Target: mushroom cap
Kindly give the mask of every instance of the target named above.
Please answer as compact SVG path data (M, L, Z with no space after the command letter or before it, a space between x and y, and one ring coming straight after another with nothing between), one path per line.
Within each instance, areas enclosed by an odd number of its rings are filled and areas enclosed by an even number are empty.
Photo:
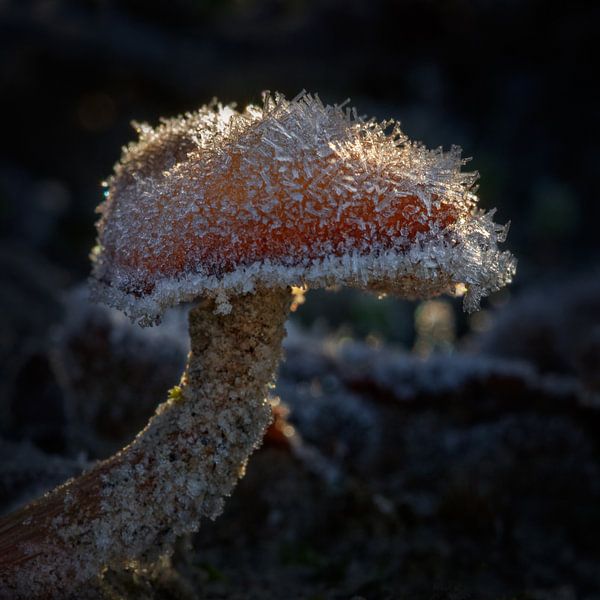
M162 121L157 128L136 124L139 140L125 148L105 191L105 200L99 208L98 245L92 253L94 296L146 323L158 319L166 307L207 294L218 298L226 311L228 295L253 291L258 286L353 286L412 298L427 297L450 291L459 283L467 286L466 307L475 308L482 296L508 283L515 271L515 258L496 247L505 238L506 228L494 224L492 214L477 210L473 187L478 175L460 171L464 162L459 148L431 150L408 140L394 121L377 122L359 117L354 109L324 105L318 97L304 93L291 100L265 94L263 107L251 105L241 112L215 102L183 117Z

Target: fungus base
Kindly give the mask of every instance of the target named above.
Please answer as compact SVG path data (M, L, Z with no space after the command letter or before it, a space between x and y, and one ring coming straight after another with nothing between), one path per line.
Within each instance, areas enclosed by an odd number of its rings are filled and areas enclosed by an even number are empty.
M271 418L271 408L266 398L268 385L272 382L280 358L285 322L291 301L291 291L285 289L264 289L231 300L232 310L228 315L216 314L214 300L204 300L190 312L191 351L181 384L172 391L168 400L158 407L156 414L130 445L112 457L21 510L0 520L0 598L23 598L46 597L50 594L67 595L98 575L104 565L118 565L124 560L152 556L169 551L176 537L198 529L201 516L215 518L222 510L223 498L228 495L243 472L249 455L259 444Z

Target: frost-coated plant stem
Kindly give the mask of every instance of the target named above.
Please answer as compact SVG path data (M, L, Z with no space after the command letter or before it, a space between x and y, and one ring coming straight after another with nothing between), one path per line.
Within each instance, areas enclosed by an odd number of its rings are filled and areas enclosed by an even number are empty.
M260 442L271 419L271 409L266 395L281 356L281 347L291 296L289 288L263 289L251 294L232 298L230 314L216 314L214 300L204 300L190 312L189 322L191 349L186 370L179 385L133 442L117 454L26 507L0 520L0 598L81 597L78 588L98 575L105 565L119 566L124 560L152 556L169 550L177 535L198 530L200 517L214 518L222 511L223 501L243 473L248 457Z

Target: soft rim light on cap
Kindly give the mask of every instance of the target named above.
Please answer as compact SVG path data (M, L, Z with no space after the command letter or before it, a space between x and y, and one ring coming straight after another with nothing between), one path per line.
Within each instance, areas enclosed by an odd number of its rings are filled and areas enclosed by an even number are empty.
M354 109L323 105L318 97L304 93L289 102L280 95L265 95L263 108L251 105L241 112L215 103L179 118L164 121L156 128L138 124L139 141L127 147L109 183L107 199L100 208L99 250L93 257L96 296L139 320L155 321L167 306L203 295L218 296L225 311L228 295L252 291L257 287L349 285L409 297L428 297L453 290L458 283L467 287L466 306L474 309L481 297L509 282L516 268L513 256L496 248L507 233L486 214L475 209L477 199L472 190L477 174L464 172L459 148L430 150L407 139L394 121L380 123L358 117Z

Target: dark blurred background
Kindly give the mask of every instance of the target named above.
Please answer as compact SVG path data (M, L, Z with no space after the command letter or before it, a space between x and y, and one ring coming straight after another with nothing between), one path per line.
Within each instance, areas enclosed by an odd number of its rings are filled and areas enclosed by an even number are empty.
M563 600L600 599L600 265L598 182L598 35L600 3L539 0L0 0L0 397L0 511L7 511L84 468L86 460L106 456L132 438L181 372L187 337L181 313L160 329L140 330L106 309L88 305L83 291L68 292L86 280L101 186L126 143L133 139L132 120L149 122L194 109L216 97L225 102L259 102L262 90L281 91L291 98L304 88L331 104L350 98L361 114L401 120L405 133L431 147L461 145L472 169L480 172L481 206L498 209L496 221L512 223L507 245L520 261L513 285L483 302L483 311L467 317L456 298L416 303L374 298L347 290L335 294L314 291L294 314L277 392L292 409L290 419L319 461L334 467L340 478L334 486L291 453L264 443L221 520L202 526L186 576L202 597L259 598L304 597Z
M590 2L455 0L438 1L258 0L86 0L0 0L0 106L3 116L0 152L0 232L4 256L17 252L37 266L51 263L56 289L86 277L89 267L87 255L94 242L95 207L101 199L100 184L118 160L121 146L133 138L132 119L156 123L158 118L192 110L216 96L224 102L259 102L261 90L278 90L292 97L302 89L317 92L330 104L350 97L361 113L400 119L407 134L433 147L460 144L472 161L468 167L481 173L480 192L484 208L498 207L497 221L513 221L508 244L521 261L513 291L530 281L549 280L587 271L598 262L597 224L600 216L596 194L597 181L598 97L593 91L598 69L597 51L598 3Z

